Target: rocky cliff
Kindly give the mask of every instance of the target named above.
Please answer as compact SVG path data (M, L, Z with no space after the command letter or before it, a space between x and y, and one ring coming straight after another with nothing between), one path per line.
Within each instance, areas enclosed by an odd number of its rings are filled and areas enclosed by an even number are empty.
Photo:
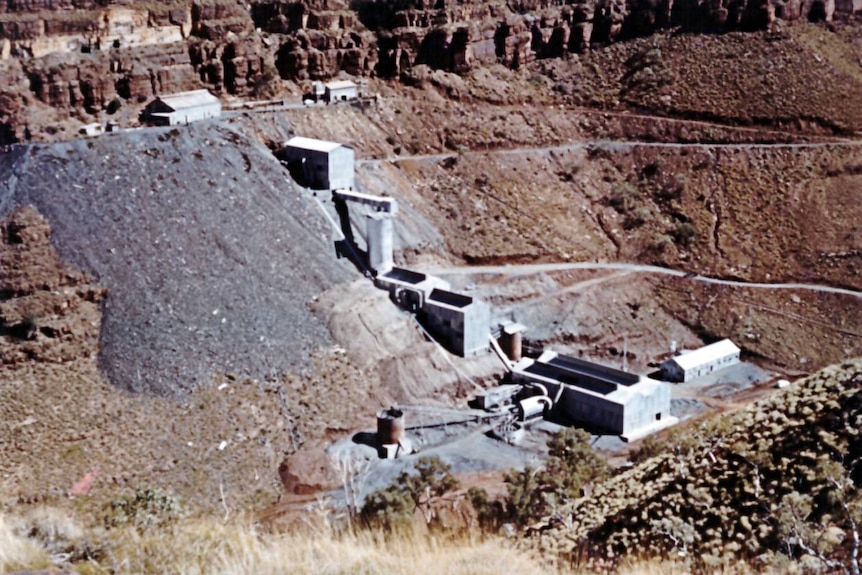
M764 29L777 19L827 21L862 9L862 0L546 0L468 0L464 2L388 0L257 0L248 6L235 0L169 0L157 3L118 5L79 0L7 0L0 4L0 144L36 137L50 123L44 116L75 117L87 122L104 109L112 113L123 103L139 104L157 94L207 87L218 93L258 97L279 93L279 78L290 81L330 78L342 72L357 76L397 77L419 64L460 74L478 65L499 62L516 69L536 59L553 58L671 28L697 32ZM41 118L31 112L41 108Z

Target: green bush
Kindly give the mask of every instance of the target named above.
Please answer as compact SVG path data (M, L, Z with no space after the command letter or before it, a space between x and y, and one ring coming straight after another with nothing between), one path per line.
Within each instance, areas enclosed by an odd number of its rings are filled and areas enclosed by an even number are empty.
M112 527L131 525L143 529L161 525L181 519L183 513L178 498L161 490L160 489L139 489L134 496L113 501L105 517L105 526Z
M459 482L451 473L451 466L436 457L420 457L415 464L415 473L402 472L391 485L368 496L360 512L360 517L364 524L370 527L394 530L409 524L417 510L422 512L426 522L429 526L437 523L439 519L434 508L436 502L450 492L458 488Z
M106 112L110 115L113 115L121 109L123 104L121 100L117 97L114 97L109 103L106 108Z
M689 247L691 243L697 236L697 230L693 224L689 222L679 222L674 228L671 233L676 243L683 247Z
M490 501L483 489L472 489L468 494L479 519L480 525L487 530L496 530L505 523L511 523L523 527L551 513L561 506L581 497L587 485L607 477L610 469L604 458L596 453L589 444L590 435L582 430L567 427L548 441L549 454L545 467L541 469L526 468L522 471L508 473L503 477L507 487L507 496L501 501Z

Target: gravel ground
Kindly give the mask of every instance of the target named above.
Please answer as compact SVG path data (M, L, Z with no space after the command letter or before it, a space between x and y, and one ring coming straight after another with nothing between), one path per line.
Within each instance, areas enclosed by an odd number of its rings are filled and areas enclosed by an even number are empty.
M31 204L47 217L53 229L53 241L64 261L83 269L108 289L101 337L100 366L111 382L127 390L165 395L185 392L208 382L217 371L255 377L304 368L312 349L331 343L326 326L307 309L310 301L334 283L350 279L356 272L334 256L329 225L265 147L253 142L215 121L179 128L154 128L41 147L19 147L0 155L0 216L19 206Z

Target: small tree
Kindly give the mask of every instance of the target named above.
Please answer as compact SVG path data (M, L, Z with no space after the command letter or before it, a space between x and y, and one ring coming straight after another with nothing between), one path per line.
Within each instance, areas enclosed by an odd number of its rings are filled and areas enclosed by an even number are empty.
M368 496L362 508L360 515L366 525L382 527L388 530L393 530L402 526L411 519L417 510L421 511L426 522L430 526L437 518L435 504L448 493L458 488L459 482L451 473L451 466L436 457L420 457L415 464L415 473L402 472L391 485Z
M524 526L547 515L557 508L581 497L586 486L607 476L610 468L604 458L594 452L589 443L590 436L587 432L572 428L566 428L548 441L549 456L544 469L526 468L522 471L507 473L504 477L508 493L500 505L492 505L487 499L487 494L476 491L470 493L471 500L483 526L496 527L506 522ZM490 515L496 511L498 516L494 521Z
M507 485L507 496L505 501L507 513L506 519L518 525L526 525L529 521L534 520L541 516L547 508L547 501L544 496L544 492L541 477L542 470L535 470L529 466L520 472L508 473L504 476L504 480Z
M436 517L433 507L433 503L448 493L458 488L459 482L451 473L451 466L436 457L421 457L416 464L417 475L411 475L405 472L400 475L399 479L414 505L414 510L421 510L426 521L429 526Z
M361 494L370 469L370 461L349 454L345 456L331 459L331 464L334 470L338 473L341 478L343 492L347 503L347 512L349 527L352 527L352 521L360 512L359 502L361 498Z
M591 436L586 431L568 427L549 440L549 458L546 468L542 474L542 481L552 492L559 503L582 497L584 487L593 482L605 478L609 472L607 461L593 450L589 442Z

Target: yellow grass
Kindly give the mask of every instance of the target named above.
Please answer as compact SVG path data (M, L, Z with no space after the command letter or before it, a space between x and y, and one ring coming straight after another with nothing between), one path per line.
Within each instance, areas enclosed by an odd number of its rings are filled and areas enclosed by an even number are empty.
M48 555L36 542L20 535L17 528L17 523L13 518L0 514L0 574L27 568L36 569L50 566Z
M310 574L332 575L341 574L470 575L510 573L541 574L554 572L523 551L514 550L512 542L497 540L475 541L443 541L430 536L411 535L390 540L376 533L343 534L337 535L326 531L298 534L261 534L249 525L226 525L210 522L194 522L181 525L164 533L140 536L126 532L112 559L120 573L162 573L168 571L190 575L209 573L238 574L254 573L260 575L289 573L297 575Z
M485 575L513 574L536 575L587 575L595 572L589 569L553 565L552 559L519 548L515 540L502 538L475 538L466 533L460 535L436 536L417 531L394 537L375 532L337 533L325 527L289 533L268 533L250 521L240 518L225 523L215 519L195 519L141 533L132 527L104 530L97 526L81 533L74 519L64 512L53 509L35 509L22 518L0 514L0 573L28 569L42 569L51 566L51 557L47 548L55 538L87 546L99 558L80 561L71 567L81 574L160 574L279 575L289 573L293 575ZM623 575L679 575L693 572L684 561L625 561L615 570L599 569L603 573L619 573ZM726 575L741 575L755 572L749 566L731 563L715 567L711 572ZM26 537L38 530L42 534L32 538Z

